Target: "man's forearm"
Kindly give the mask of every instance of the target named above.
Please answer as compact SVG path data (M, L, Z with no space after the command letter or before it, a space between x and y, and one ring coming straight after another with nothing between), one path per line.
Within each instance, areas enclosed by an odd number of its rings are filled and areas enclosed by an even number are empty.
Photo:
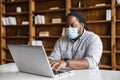
M89 64L87 60L85 59L75 59L77 60L73 59L75 60L70 60L69 63L69 67L73 69L88 69L89 68Z

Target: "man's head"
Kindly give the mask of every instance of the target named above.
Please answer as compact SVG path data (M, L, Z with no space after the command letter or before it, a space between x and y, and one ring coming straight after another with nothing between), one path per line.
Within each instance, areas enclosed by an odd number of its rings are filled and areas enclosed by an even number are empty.
M77 11L74 11L70 13L66 16L66 29L67 27L66 32L69 38L74 39L81 35L83 33L84 27L86 30L86 26L84 25L86 25L86 21L85 16L81 13Z

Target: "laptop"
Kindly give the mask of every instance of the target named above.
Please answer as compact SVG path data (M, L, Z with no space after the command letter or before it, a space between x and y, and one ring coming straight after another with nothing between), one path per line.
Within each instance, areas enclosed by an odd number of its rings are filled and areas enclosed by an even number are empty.
M19 71L24 72L35 74L49 77L55 77L60 76L64 71L64 74L68 74L71 73L71 70L67 68L65 69L61 69L60 72L61 70L60 74L58 73L54 73L54 71L52 69L48 59L45 51L43 46L38 46L22 45L8 45L8 47L13 58L19 70Z

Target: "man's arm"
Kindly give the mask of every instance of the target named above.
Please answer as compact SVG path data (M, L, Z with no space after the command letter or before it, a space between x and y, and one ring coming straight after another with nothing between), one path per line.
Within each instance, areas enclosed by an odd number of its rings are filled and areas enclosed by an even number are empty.
M69 60L69 67L73 69L94 69L98 68L98 66L102 53L103 48L102 43L99 37L97 36L92 37L89 41L89 45L86 51L85 56L84 58L80 59L75 59ZM57 68L62 67L66 67L67 64L65 65L66 62L63 60L61 60L56 62L52 65L54 66L55 65L59 67Z
M56 41L58 42L56 42L53 50L51 54L48 58L50 59L48 60L61 60L60 47L60 40L60 39Z
M87 60L88 59L83 59L85 58L81 59L77 59L69 60L69 65L67 67L70 67L72 69L77 69L75 70L80 69L88 69L89 68L89 64ZM51 63L51 67L54 69L59 70L59 68L63 68L66 67L67 63L68 62L66 62L63 60L51 60L50 63Z
M69 67L72 69L88 69L89 68L89 64L87 59L83 58L84 59L77 59L69 60Z

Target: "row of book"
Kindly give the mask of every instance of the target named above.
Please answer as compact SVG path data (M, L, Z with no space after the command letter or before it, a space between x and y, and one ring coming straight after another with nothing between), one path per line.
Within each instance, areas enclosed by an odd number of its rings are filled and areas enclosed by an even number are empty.
M9 16L10 17L3 17L2 20L3 25L16 25L17 24L16 19L17 18L13 17Z
M37 15L34 17L35 23L36 24L45 24L45 16L43 15Z
M16 18L11 16L7 17L3 17L2 20L3 25L16 25L17 23ZM35 23L36 24L45 24L45 16L43 15L37 15L34 17ZM106 20L111 20L111 9L107 9L106 12ZM56 20L57 19L53 20L52 19L52 23L58 23L58 19ZM60 24L61 20L61 18L59 21Z
M44 43L40 40L33 40L32 42L32 46L42 46L43 44Z

